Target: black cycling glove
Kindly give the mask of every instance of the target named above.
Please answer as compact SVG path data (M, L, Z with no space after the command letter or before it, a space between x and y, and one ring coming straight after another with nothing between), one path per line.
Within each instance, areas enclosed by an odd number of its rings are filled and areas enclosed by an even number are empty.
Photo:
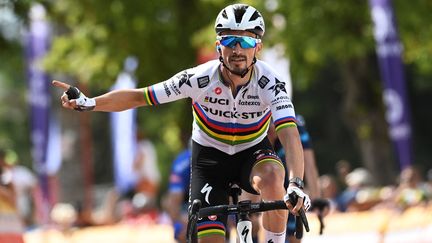
M70 86L68 90L65 93L67 96L69 100L75 99L76 101L77 107L75 108L74 109L78 111L89 111L93 110L96 105L95 99L86 97L79 89L73 86Z

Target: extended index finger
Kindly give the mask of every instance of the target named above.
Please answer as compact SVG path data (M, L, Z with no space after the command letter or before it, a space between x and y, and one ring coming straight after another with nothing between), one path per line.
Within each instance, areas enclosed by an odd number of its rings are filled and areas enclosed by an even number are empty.
M52 83L54 86L59 87L65 90L68 90L70 87L70 85L66 83L60 81L54 80L53 79Z

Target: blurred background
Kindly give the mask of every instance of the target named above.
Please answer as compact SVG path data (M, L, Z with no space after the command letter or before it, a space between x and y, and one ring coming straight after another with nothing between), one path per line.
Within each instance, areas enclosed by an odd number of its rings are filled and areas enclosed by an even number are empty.
M3 215L0 219L0 228L10 225L10 216L18 212L16 227L0 230L0 236L11 231L25 237L25 242L51 242L33 232L42 229L54 229L64 233L54 241L72 234L68 229L75 227L116 225L130 217L137 225L167 226L151 230L165 236L168 240L156 239L146 242L172 242L171 227L163 218L162 198L167 191L171 165L176 155L186 147L191 130L192 117L190 100L116 113L80 113L62 109L59 100L62 91L51 86L51 79L61 80L77 86L88 96L96 96L109 90L127 87L144 87L167 79L180 71L216 57L214 23L217 13L233 1L215 0L160 0L156 1L82 0L33 1L29 0L0 0L0 144L2 159L2 194ZM432 47L431 1L378 0L358 1L259 0L242 2L253 5L263 14L266 24L264 51L259 57L274 63L275 67L283 72L290 70L293 98L297 113L303 115L311 138L322 186L336 180L339 195L352 184L367 187L351 210L358 212L379 208L396 210L399 214L411 206L428 205L432 176L431 147ZM375 227L380 236L394 214L381 214L383 223ZM424 223L431 237L432 212L417 208L419 215L428 212ZM412 180L414 191L398 199L397 193ZM336 224L340 216L328 217L329 234ZM306 236L306 242L323 239ZM349 184L344 176L352 172L351 179ZM370 224L364 231L376 231ZM349 205L335 211L346 212ZM137 210L147 217L136 217ZM144 240L150 236L139 231ZM421 226L413 222L416 231ZM391 243L400 240L387 238ZM120 235L128 235L117 228ZM12 170L22 171L7 175ZM410 242L426 242L418 239Z

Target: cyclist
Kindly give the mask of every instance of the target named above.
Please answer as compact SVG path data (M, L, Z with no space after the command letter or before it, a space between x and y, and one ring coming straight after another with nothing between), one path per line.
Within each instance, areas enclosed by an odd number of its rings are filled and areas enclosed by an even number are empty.
M189 145L188 147L181 151L174 160L172 164L169 179L168 191L163 201L164 210L167 212L171 219L174 230L174 237L177 241L182 243L187 241L186 240L187 210L187 201L189 192L190 172L190 167L191 149Z
M190 146L180 152L172 163L169 179L168 192L164 200L164 207L173 222L174 234L174 238L180 242L186 242L185 236L186 222L184 212L184 208L189 192L190 170L190 159L191 153ZM309 134L305 125L303 116L297 114L298 125L297 126L300 136L305 159L305 171L306 185L311 199L320 198L320 191L318 183L318 174L316 166L314 153ZM280 158L285 158L285 153L283 148L274 131L274 126L270 126L268 136L274 147L275 151ZM290 219L287 228L287 237L286 242L301 242L294 237L295 229L295 223L293 215L289 214ZM252 234L253 242L258 242L258 236L259 220L254 214L250 216L254 226ZM243 192L240 197L243 199L259 200L259 198ZM285 180L285 186L288 187L288 180Z
M309 196L303 192L303 179L304 168L303 153L297 129L294 108L285 88L285 83L273 69L263 61L257 60L256 55L262 48L261 39L265 33L264 20L261 14L253 7L245 4L232 4L221 10L215 22L216 42L219 58L181 72L167 80L144 88L112 91L94 98L88 98L74 87L60 81L53 81L54 85L67 90L61 98L63 107L84 111L120 111L141 106L161 104L188 97L192 98L194 119L192 132L191 187L189 202L200 198L204 207L228 203L228 189L232 183L236 183L243 189L251 193L260 194L263 200L279 200L284 197L289 209L295 214L303 207L307 210L310 206ZM266 242L282 243L285 239L285 227L288 213L284 210L263 212L263 225ZM198 237L200 242L224 242L226 216L201 218L198 222ZM285 174L282 162L275 154L267 137L267 131L272 116L277 134L287 153L286 161L289 169L290 184L286 192L283 183ZM288 200L290 194L298 198L297 203L292 206Z

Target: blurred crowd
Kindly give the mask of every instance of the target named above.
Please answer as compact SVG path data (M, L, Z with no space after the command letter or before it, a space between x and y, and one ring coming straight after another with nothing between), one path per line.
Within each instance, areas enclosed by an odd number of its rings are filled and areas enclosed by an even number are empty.
M322 197L330 200L331 204L331 209L335 212L350 212L381 209L389 209L397 211L403 211L410 207L426 205L431 202L432 196L432 168L425 173L419 168L413 165L405 168L401 171L394 185L381 186L377 184L372 175L367 169L361 167L352 169L350 163L344 159L336 163L334 175L328 174L320 175L319 182L322 192Z
M81 203L61 202L54 205L50 211L50 223L46 225L39 225L38 216L38 203L40 196L40 191L37 177L32 170L20 164L15 153L5 150L0 150L0 237L8 232L24 232L41 226L55 228L64 232L90 226L121 224L170 224L174 226L176 219L172 219L172 214L169 209L174 207L161 199L169 198L160 187L160 172L157 165L157 155L151 142L146 140L140 142L137 156L133 165L138 177L136 187L127 192L119 192L113 187L106 191L100 203L91 209L85 208ZM330 200L330 213L355 212L369 210L389 209L398 212L402 212L410 207L427 205L432 203L432 169L426 171L414 166L407 167L400 172L397 181L394 185L381 186L377 185L371 173L365 168L353 168L349 161L341 160L335 163L334 174L324 174L319 177L319 184L321 191L321 197ZM181 199L179 203L186 203Z

